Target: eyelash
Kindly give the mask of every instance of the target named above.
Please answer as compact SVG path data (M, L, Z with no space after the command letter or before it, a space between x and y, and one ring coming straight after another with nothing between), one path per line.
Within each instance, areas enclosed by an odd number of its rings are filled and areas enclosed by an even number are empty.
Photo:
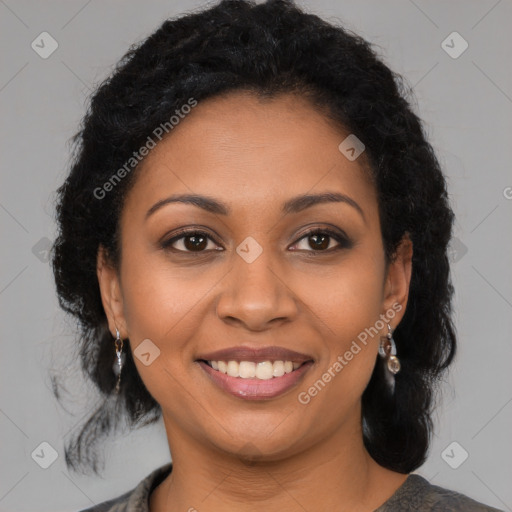
M352 243L349 239L338 233L328 228L313 228L302 235L295 243L295 245L304 239L314 235L321 234L326 235L335 240L339 243L339 246L328 249L320 250L314 250L314 249L307 251L315 254L324 253L331 253L340 250L344 248L348 249L352 247ZM212 241L218 245L220 245L210 234L204 231L196 229L190 229L179 232L177 235L170 239L161 243L162 249L169 250L177 253L192 254L196 253L199 254L207 252L206 250L198 251L191 251L171 248L172 244L177 241L192 235L197 235L202 236Z

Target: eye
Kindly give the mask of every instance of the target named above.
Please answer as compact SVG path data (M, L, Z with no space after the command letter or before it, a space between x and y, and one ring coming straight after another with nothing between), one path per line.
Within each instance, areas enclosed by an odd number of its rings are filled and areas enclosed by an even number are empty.
M182 231L168 240L161 243L162 248L176 252L191 253L200 253L209 250L223 250L207 232L195 229L191 229ZM345 248L349 248L353 245L348 238L332 230L324 228L322 229L317 228L308 231L301 237L292 250L297 250L296 245L303 241L309 240L309 248L299 248L298 250L305 250L311 252L333 252ZM337 242L338 246L332 246L333 241ZM214 246L209 246L210 241Z
M340 234L329 229L320 229L313 229L307 232L298 242L299 243L304 240L306 240L310 248L315 252L332 252L344 248L350 248L352 244L349 239ZM332 246L331 244L333 240L338 242L338 246ZM298 250L304 250L303 248ZM308 251L307 247L305 250Z
M164 249L170 249L179 252L205 252L206 249L212 249L212 247L208 247L208 243L213 242L215 246L217 244L207 232L196 230L184 230L170 239L161 243L161 247ZM216 247L212 250L222 250L224 249Z

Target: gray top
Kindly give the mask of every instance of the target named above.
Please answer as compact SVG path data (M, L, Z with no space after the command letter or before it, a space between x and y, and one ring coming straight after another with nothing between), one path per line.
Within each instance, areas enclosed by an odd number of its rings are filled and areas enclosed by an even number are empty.
M504 512L504 511L484 505L460 493L430 484L426 479L416 474L410 474L404 482L386 502L373 512L481 512ZM173 465L169 463L155 470L146 477L132 490L114 499L103 502L90 508L81 510L80 512L149 512L149 497L151 493L170 473Z

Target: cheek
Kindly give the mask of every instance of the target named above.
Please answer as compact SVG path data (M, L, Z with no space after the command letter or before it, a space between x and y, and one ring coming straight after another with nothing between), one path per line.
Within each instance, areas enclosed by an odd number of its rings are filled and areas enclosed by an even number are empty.
M146 338L153 338L161 343L169 339L179 341L180 337L174 334L173 331L181 332L189 322L190 315L200 306L201 299L212 287L215 282L214 277L209 273L202 274L201 278L194 277L183 270L169 264L164 257L141 253L128 253L123 261L122 270L124 312L131 338L137 343Z
M307 388L300 388L309 395L304 397L305 402L310 396L319 414L324 414L331 417L332 421L337 421L342 410L349 411L360 398L371 376L375 363L383 325L379 315L382 313L382 286L384 267L374 260L359 255L333 271L331 275L324 276L319 284L310 295L308 305L319 320L318 325L323 345L317 371L311 381L307 383ZM340 407L332 408L333 403L340 404Z
M329 352L341 350L367 328L373 326L382 312L382 295L383 265L359 252L352 255L341 264L321 276L302 278L302 285L297 285L296 290L300 290L299 286L304 287L299 292L302 297L307 297L306 304L314 312L316 317L321 320L320 324L322 334L329 340Z
M187 376L194 347L191 341L196 334L204 314L201 301L215 282L206 275L201 279L185 279L179 272L160 262L158 258L151 258L131 253L123 260L122 269L124 312L129 333L131 350L134 355L134 361L139 374L149 392L168 414L176 418L184 416L180 421L192 421L183 428L191 429L195 423L190 419L195 417L193 404L187 392ZM150 352L150 364L146 365L143 358L139 359L138 354L143 351L138 346L145 347L143 352Z
M175 390L174 396L181 395L182 387L180 383L185 381L195 352L198 335L208 312L209 296L225 272L213 270L207 272L189 271L171 266L163 257L132 251L123 258L121 273L123 292L124 313L129 333L130 345L139 374L150 392L160 402L164 403L171 390ZM150 365L146 366L137 356L137 348L144 340L149 349L158 355ZM150 340L154 347L145 340Z

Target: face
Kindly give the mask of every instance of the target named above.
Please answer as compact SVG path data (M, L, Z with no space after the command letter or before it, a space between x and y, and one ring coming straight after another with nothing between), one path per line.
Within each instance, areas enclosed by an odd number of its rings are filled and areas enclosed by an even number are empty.
M121 264L117 272L106 263L100 250L98 260L98 277L111 331L118 327L123 338L128 338L138 371L150 393L161 406L169 438L185 436L197 444L235 454L259 454L276 459L304 449L329 436L356 431L360 425L360 400L377 360L379 339L388 332L386 318L394 330L405 312L410 276L411 244L407 241L400 246L397 259L386 269L376 193L363 167L364 154L352 162L337 148L348 134L335 126L305 100L286 94L264 101L249 93L233 93L201 102L144 160L136 181L127 196L121 218ZM208 200L170 201L180 195L204 196Z

